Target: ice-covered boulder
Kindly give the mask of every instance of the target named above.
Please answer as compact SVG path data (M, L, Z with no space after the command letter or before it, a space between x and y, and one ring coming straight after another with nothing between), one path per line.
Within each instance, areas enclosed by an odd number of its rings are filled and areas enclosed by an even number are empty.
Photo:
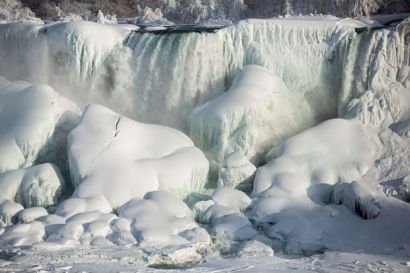
M253 182L255 171L256 173L256 168L245 156L242 151L236 151L231 154L226 156L224 160L223 167L219 170L218 177L218 186L236 187L247 191L251 190Z
M93 211L97 211L103 213L110 213L112 210L111 206L105 198L101 195L93 195L95 196L90 196L86 198L70 198L61 203L58 207L55 213L56 214L66 219L70 218L71 216L85 212Z
M18 216L19 222L24 223L28 223L33 221L41 217L47 216L48 214L47 210L45 208L41 207L31 207L33 208L28 208L23 210L18 213Z
M30 246L35 243L41 242L45 235L44 224L37 221L34 221L30 223L23 223L10 226L6 228L5 232L0 235L0 248L9 247L26 246Z
M302 95L290 91L280 78L276 76L262 66L252 65L245 67L235 79L230 89L220 97L196 108L191 117L190 134L194 141L207 155L209 159L216 162L219 168L223 163L224 157L236 151L241 151L252 163L260 163L267 151L286 137L314 124L314 117L309 105Z
M56 204L60 199L63 193L64 185L64 181L58 169L54 164L47 163L23 169L7 171L0 176L0 197L18 202L27 208L39 206L44 207L50 206Z
M183 201L174 196L169 193L156 191L146 195L144 199L133 199L122 206L119 210L119 214L120 218L113 224L112 230L114 231L109 239L117 244L126 245L133 240L129 237L131 235L139 242L141 246L148 248L152 247L159 248L175 246L197 250L202 248L208 246L211 241L209 234L194 221L193 216Z
M96 194L103 194L113 207L120 206L131 199L137 197L141 198L148 192L158 190L174 192L181 197L188 193L200 190L207 182L208 162L202 152L197 148L187 136L177 130L161 126L140 123L115 113L104 107L96 105L90 105L84 112L81 122L69 135L69 161L73 185L76 189L74 195L78 197L84 197Z
M75 125L78 120L78 115L79 111L78 107L68 100L62 97L50 87L45 85L34 85L23 82L11 82L0 76L0 150L2 151L0 155L0 174L8 170L18 169L31 166L35 163L40 162L54 162L60 167L63 172L66 168L66 138L67 134Z
M281 197L306 195L306 189L311 185L320 183L333 184L340 182L350 182L359 180L374 164L379 147L379 141L373 130L364 126L359 121L339 119L329 120L290 138L269 153L270 162L264 166L258 169L255 179L253 191L253 195L259 195L263 193L264 196Z
M226 187L223 187L216 189L213 194L212 199L215 203L216 204L221 205L235 209L239 211L243 210L250 205L251 201L251 200L244 192L230 188Z
M21 204L5 199L0 198L0 225L8 225L14 223L12 222L16 222L18 213L24 209L24 208Z
M347 107L345 115L348 118L355 119L366 125L371 125L377 128L383 129L386 128L393 123L397 122L404 118L408 117L410 113L410 93L408 87L407 89L400 83L395 83L391 84L386 88L382 88L378 90L368 90L361 96L350 101Z

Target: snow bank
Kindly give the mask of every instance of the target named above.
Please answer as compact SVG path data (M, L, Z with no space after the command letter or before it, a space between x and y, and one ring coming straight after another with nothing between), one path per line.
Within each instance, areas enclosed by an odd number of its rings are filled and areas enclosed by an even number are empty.
M47 163L23 169L4 172L0 177L0 189L1 187L0 197L7 199L12 200L21 204L26 208L39 206L46 207L57 204L61 197L65 186L64 180L56 166L52 164Z
M0 155L0 173L7 171L31 166L38 162L53 162L58 165L62 171L66 171L66 134L76 125L79 110L73 103L62 97L49 86L41 85L33 85L23 82L11 82L0 76L0 148L2 152Z
M269 153L268 157L272 160L266 165L258 169L254 184L253 195L275 196L280 197L305 195L307 187L321 183L334 184L338 182L351 182L360 179L373 165L377 155L379 142L374 132L355 121L340 119L334 119L322 123L297 135L290 138Z
M200 150L196 148L188 137L176 130L162 126L145 124L137 122L115 113L108 109L97 105L91 105L84 112L81 122L69 135L69 159L73 185L76 189L74 195L78 197L85 197L96 194L101 194L106 197L113 207L120 206L135 197L143 197L147 192L156 190L171 191L182 197L189 193L200 190L207 182L208 162Z

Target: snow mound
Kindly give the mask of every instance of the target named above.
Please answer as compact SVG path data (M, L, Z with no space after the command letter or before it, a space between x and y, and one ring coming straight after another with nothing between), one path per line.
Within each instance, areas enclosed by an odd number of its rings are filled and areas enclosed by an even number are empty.
M33 221L41 217L49 215L46 209L42 207L31 207L33 208L28 208L23 210L18 213L18 216L19 222L24 223L28 223Z
M10 226L6 228L5 232L0 235L0 247L4 248L5 247L16 247L31 246L31 245L42 241L45 234L44 224L37 221L33 221L29 223L23 223Z
M222 187L215 190L212 196L212 199L215 203L216 204L232 208L236 210L241 211L243 210L250 205L251 201L251 200L244 192L230 188L224 187Z
M17 216L20 211L24 209L24 208L21 204L13 202L12 201L0 198L0 225L8 225L16 222L17 220Z
M127 219L131 222L131 231L135 238L145 245L161 246L190 244L188 240L178 234L187 230L191 230L198 227L192 217L177 217L178 212L172 213L163 209L159 204L163 204L163 201L157 203L152 200L132 199L121 207L119 213L120 217ZM180 201L182 206L184 204Z
M108 213L112 211L111 207L107 200L101 195L97 195L84 198L71 198L66 200L59 205L55 213L57 215L61 216L66 219L74 215L85 212L92 211L98 211L102 213Z
M120 206L135 197L142 197L148 192L158 190L173 192L182 197L189 193L200 190L207 183L208 161L200 150L196 148L188 137L174 129L156 125L143 124L115 113L108 109L97 105L90 105L84 112L81 122L69 135L69 161L73 185L76 189L73 196L84 197L96 194L103 194L113 207Z
M26 208L39 206L46 207L57 204L61 197L65 186L64 181L57 167L52 164L47 163L23 169L4 172L0 177L0 189L1 187L0 197L3 198L15 201L21 204Z
M51 88L45 85L33 85L23 82L11 82L0 76L0 149L2 152L0 155L0 174L8 170L12 170L31 166L35 163L48 162L55 162L63 172L66 168L66 138L68 131L74 127L77 121L79 110L73 103L62 97Z
M269 163L258 169L254 184L253 195L260 195L277 197L296 196L306 195L306 190L309 186L320 183L334 184L338 182L349 182L356 181L362 177L373 165L378 152L379 142L373 130L365 127L357 121L340 119L329 120L290 138L269 153L268 158L272 159Z
M252 162L257 164L262 161L269 149L286 137L314 123L314 119L311 109L303 96L289 90L280 78L261 66L251 65L245 67L235 79L230 89L220 97L197 108L191 116L190 134L196 144L205 151L209 159L215 161L221 166L225 157L235 151L240 151Z

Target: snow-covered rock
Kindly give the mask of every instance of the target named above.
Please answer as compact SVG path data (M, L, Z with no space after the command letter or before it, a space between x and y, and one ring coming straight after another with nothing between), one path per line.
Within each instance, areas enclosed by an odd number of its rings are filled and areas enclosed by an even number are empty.
M314 117L310 108L303 96L289 90L281 79L262 66L253 65L245 67L235 79L230 89L220 97L197 108L191 116L190 134L194 141L202 150L206 151L208 158L222 165L224 158L233 152L240 151L252 162L259 163L271 147L286 137L314 124Z
M79 109L73 103L62 97L50 87L45 85L34 85L23 82L11 82L0 76L0 148L2 152L0 155L0 173L7 171L31 166L35 163L40 162L54 162L62 171L66 171L66 139L67 133L77 124Z
M105 198L101 195L96 195L85 198L70 198L62 202L58 207L55 213L56 214L65 218L66 219L72 216L85 212L94 211L98 211L102 213L109 213L113 210L111 206Z
M237 151L225 157L223 167L219 170L218 179L218 186L237 187L249 191L249 188L252 188L253 181L256 168L245 156L242 151Z
M57 167L52 164L47 163L23 169L8 171L0 175L0 197L20 203L26 208L39 206L46 207L57 204L61 197L65 186L64 181Z
M21 204L8 200L0 198L0 224L8 225L13 223L16 222L18 213L24 209L24 208Z
M131 224L131 232L138 241L147 246L156 246L179 245L188 244L190 239L196 244L199 238L196 236L187 236L186 231L198 228L198 226L194 221L191 213L184 213L186 210L184 202L172 196L168 193L162 192L152 192L145 197L148 199L135 199L131 200L122 206L119 210L120 217L127 219ZM185 208L181 211L171 209L177 207ZM185 234L185 237L178 235L181 233ZM161 196L163 198L156 198Z
M171 214L173 214L177 217L181 218L186 217L192 217L192 212L186 204L181 200L177 197L167 192L161 191L154 191L146 194L144 197L145 200L151 200L158 204L161 208Z
M85 110L80 124L69 134L69 159L73 185L76 189L74 195L78 197L84 197L95 194L103 194L113 207L120 206L129 200L136 197L143 197L147 192L159 190L172 192L182 197L191 192L199 191L207 182L208 162L200 150L196 148L188 137L176 130L165 127L140 123L115 113L108 109L97 105L91 105Z
M252 240L248 241L244 241L240 247L239 253L239 256L248 257L250 256L255 257L266 257L273 256L274 252L272 248L268 245L260 241L256 240Z
M10 226L6 228L5 232L0 235L0 247L6 247L31 246L31 245L42 241L45 234L44 225L37 221L33 221L30 223L23 223Z
M370 90L366 91L361 97L354 99L347 105L346 116L348 118L356 119L366 125L371 125L377 128L383 129L394 123L399 121L403 118L408 117L410 113L410 94L408 89L404 88L401 83L394 83L385 88L380 89L376 91Z
M212 200L216 203L215 204L224 206L235 209L236 210L241 211L248 207L251 203L251 200L244 192L230 188L224 187L222 187L215 190L212 196Z
M290 138L269 153L268 157L272 160L266 165L258 169L254 184L253 195L260 195L277 197L296 196L306 195L306 190L309 186L320 183L334 184L338 182L350 182L359 180L373 165L380 146L378 139L371 128L366 128L358 122L353 120L333 119L322 123L297 135Z
M24 223L28 223L38 219L38 218L43 217L48 215L48 213L46 209L42 207L32 207L23 210L18 213L18 216L19 222Z

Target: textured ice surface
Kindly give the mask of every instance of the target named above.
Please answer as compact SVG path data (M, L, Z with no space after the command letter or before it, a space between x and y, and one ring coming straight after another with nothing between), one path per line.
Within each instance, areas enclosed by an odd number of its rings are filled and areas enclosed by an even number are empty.
M5 199L1 198L0 201L0 225L8 225L16 222L17 220L17 213L25 208L21 204Z
M40 206L47 207L56 204L61 198L65 186L64 181L57 167L52 164L47 163L30 167L24 169L8 171L0 175L0 189L1 187L0 197L20 203L26 208Z
M62 23L43 26L16 24L0 25L0 56L2 60L9 60L7 67L3 61L0 65L0 74L12 79L20 79L49 84L82 106L92 103L99 103L143 122L157 123L178 128L188 132L188 117L194 108L216 98L229 88L235 75L245 66L249 64L261 65L272 71L295 96L304 96L315 110L316 118L322 120L336 114L337 96L342 78L341 69L350 37L355 35L354 29L341 23L336 18L322 18L319 23L311 19L302 17L290 19L254 20L244 21L214 33L195 33L159 35L132 32L134 28L124 25L115 26L84 22Z
M119 210L119 216L129 220L131 224L131 233L135 236L138 241L147 246L156 246L183 245L190 244L190 240L194 243L199 243L197 234L201 235L199 227L195 222L191 213L187 214L181 214L181 210L173 210L179 207L184 211L189 211L184 202L176 197L166 192L152 192L147 195L145 199L133 199L122 206ZM209 242L209 238L201 236L205 244ZM159 196L164 197L159 199Z
M335 185L334 194L334 202L337 204L343 204L353 212L357 213L365 219L371 219L377 217L379 214L381 209L379 204L375 197L374 193L363 185L356 182L350 183L339 183Z
M357 121L340 119L332 119L324 122L299 134L288 139L276 148L270 152L268 156L271 160L268 164L258 169L254 183L253 195L257 195L262 193L266 196L276 196L280 197L305 195L307 187L320 183L334 184L340 181L345 182L351 182L361 178L371 167L377 155L379 142L377 136L371 128L367 128Z
M301 95L288 89L280 78L261 66L246 66L243 70L235 79L230 89L220 97L201 106L195 110L191 118L190 134L196 144L205 151L209 159L221 165L225 157L235 152L243 153L248 159L257 164L261 162L268 150L286 137L312 125L315 121L313 110L305 98ZM232 184L237 184L244 181L239 180ZM230 168L228 165L228 173Z
M34 85L23 82L11 82L0 76L0 147L1 151L0 158L0 173L10 170L22 168L31 166L35 163L50 162L55 162L64 172L66 169L66 138L68 131L74 127L78 119L78 114L79 110L73 103L62 97L50 87L45 85Z
M69 134L69 159L73 185L76 189L74 195L78 197L85 197L96 194L103 194L113 207L120 206L131 199L138 197L142 198L147 192L157 190L170 191L182 196L201 189L207 181L208 161L200 150L196 148L187 136L174 129L156 125L140 123L115 113L108 109L97 105L91 105L85 110L80 124Z
M154 266L199 262L201 254L214 250L223 254L270 255L271 251L307 255L338 249L380 253L400 249L408 253L409 204L383 194L405 197L409 172L408 101L406 96L409 87L407 33L406 23L383 29L362 29L371 26L352 20L301 17L266 20L249 20L212 33L172 33L165 35L133 32L131 26L109 26L90 23L64 23L42 26L18 24L0 25L0 74L13 79L24 79L39 83L48 83L84 106L92 101L107 105L120 115L97 105L88 107L81 123L71 135L71 170L76 193L57 207L56 214L46 215L41 208L23 210L21 205L8 201L0 201L1 218L0 235L1 248L30 246L34 252L76 247L102 250L106 248L135 253L128 261L144 261ZM194 213L178 198L167 193L174 185L181 188L175 191L180 197L203 186L209 163L188 137L170 128L136 122L122 116L125 112L139 121L163 124L189 131L188 120L193 108L212 108L202 120L212 127L201 131L198 142L205 143L209 133L218 135L204 151L216 169L220 185L236 187L251 180L258 165L252 201L243 192L221 187L209 196L206 191L187 198ZM269 90L279 86L284 91L272 100L279 103L269 109ZM338 116L349 119L329 120L285 140L289 136L321 121ZM242 128L243 112L249 111L253 122ZM16 225L19 213L34 221ZM265 150L272 148L267 165L261 167ZM299 111L301 118L297 126L288 121ZM259 141L265 137L278 139L265 146ZM196 167L204 171L199 177L191 175ZM216 130L214 116L224 125ZM316 268L317 260L309 265ZM117 255L112 262L120 262ZM82 257L91 252L80 252ZM295 130L288 132L290 124ZM382 145L380 149L376 133Z

